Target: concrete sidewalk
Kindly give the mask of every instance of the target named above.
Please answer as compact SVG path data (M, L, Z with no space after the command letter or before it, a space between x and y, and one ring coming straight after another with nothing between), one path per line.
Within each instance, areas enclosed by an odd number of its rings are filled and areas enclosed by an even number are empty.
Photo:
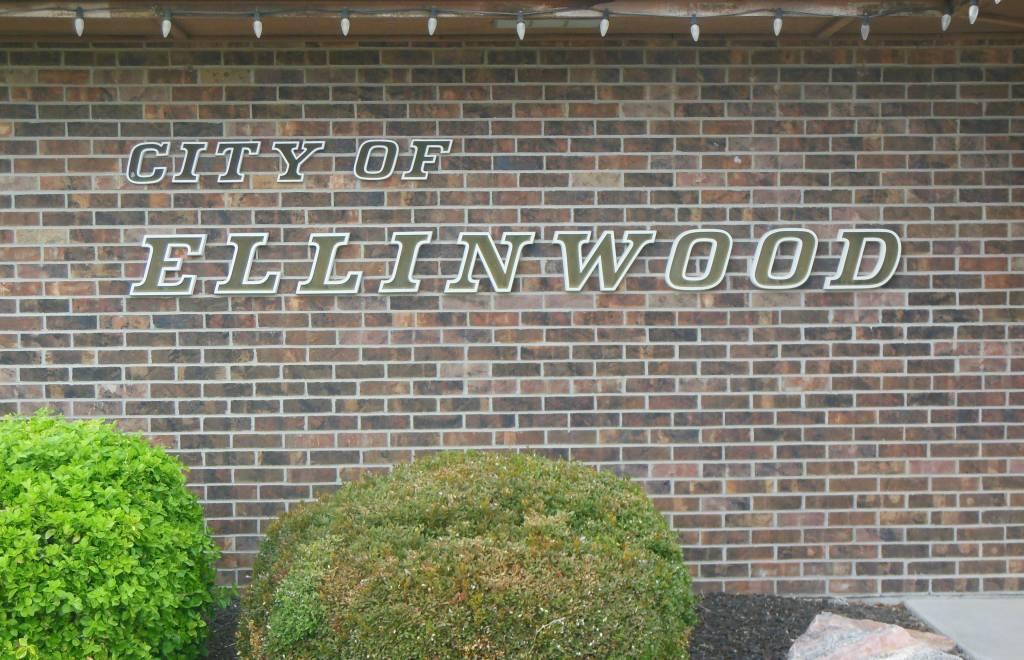
M955 640L971 660L1021 660L1024 656L1024 594L1001 597L959 596L940 596L908 598L904 602L905 606L919 618L941 633Z

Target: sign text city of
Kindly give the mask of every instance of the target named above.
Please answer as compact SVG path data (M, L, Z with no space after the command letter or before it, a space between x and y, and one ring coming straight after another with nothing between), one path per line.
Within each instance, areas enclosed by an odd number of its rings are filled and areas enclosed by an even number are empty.
M615 292L642 251L656 240L656 231L627 229L619 239L613 231L557 231L552 238L560 247L565 291L582 291L595 272L600 291ZM837 238L844 243L836 272L824 280L824 289L853 290L878 288L891 280L902 256L899 236L887 228L841 229ZM504 232L497 242L488 232L462 231L457 239L464 248L458 274L445 282L445 293L473 293L479 291L480 279L473 274L478 261L494 292L511 292L524 248L536 242L536 232ZM815 233L807 228L775 228L762 235L749 262L748 275L754 287L770 290L786 290L802 286L810 276L819 241ZM722 229L696 228L678 233L670 249L664 278L668 287L682 291L711 290L723 281L734 243L730 234ZM132 296L184 296L193 294L197 277L182 273L183 258L175 255L202 256L207 234L146 235L142 243L150 250L142 279L132 284ZM352 295L362 290L362 271L352 271L340 277L334 272L338 251L349 243L349 232L311 233L308 244L314 251L308 276L297 285L297 295ZM256 279L251 275L258 248L268 242L267 232L232 232L226 237L234 252L225 278L215 283L215 295L275 295L279 290L281 272L269 272ZM178 148L181 164L173 174L152 160L172 155L170 142L143 142L132 147L125 174L130 183L155 185L170 175L172 183L196 183L198 157L209 149L206 142L182 142ZM393 231L389 239L398 249L389 277L378 284L378 294L416 293L422 283L414 274L420 248L434 239L433 231ZM371 138L360 143L352 171L358 179L372 181L394 177L400 150L397 141ZM277 140L270 145L281 161L277 182L303 182L303 167L312 156L326 148L322 140ZM452 146L451 139L412 139L409 169L399 175L405 180L424 180ZM224 170L216 177L219 183L244 182L243 163L247 155L260 153L259 140L231 140L217 143L212 152L224 159ZM793 246L786 271L776 272L775 264L786 244ZM705 252L699 272L692 272L690 265L699 246ZM862 268L870 245L877 249L871 268Z

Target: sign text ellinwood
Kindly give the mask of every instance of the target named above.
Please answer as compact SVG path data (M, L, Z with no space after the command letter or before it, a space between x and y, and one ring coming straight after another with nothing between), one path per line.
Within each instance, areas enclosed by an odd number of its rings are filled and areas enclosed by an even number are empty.
M552 239L560 248L564 290L581 291L595 274L600 291L616 291L643 250L657 240L657 232L648 230L626 230L619 239L613 231L557 231ZM473 293L479 290L481 278L473 274L478 262L493 291L510 293L525 248L536 242L536 231L504 232L497 242L487 231L463 231L457 239L463 250L458 274L445 282L445 293ZM852 290L878 288L892 279L901 257L901 240L892 230L877 228L841 229L842 251L836 271L824 280L825 289ZM808 281L819 243L816 234L807 228L785 227L770 230L761 236L749 261L748 276L755 287L772 290L794 289ZM734 241L725 229L695 228L680 232L672 243L664 276L667 287L682 291L701 291L715 288L724 280ZM142 278L131 286L131 296L181 296L193 294L197 277L183 273L182 249L187 256L202 256L208 237L200 232L148 236L142 242L150 250ZM363 292L362 271L352 271L340 276L334 272L338 251L349 243L349 232L322 232L309 235L312 256L307 277L298 284L297 295L343 295ZM279 290L281 272L268 272L256 279L251 275L258 248L270 240L265 232L234 232L226 237L234 252L226 276L215 284L215 295L275 295ZM381 294L417 293L421 285L414 272L420 248L434 239L432 230L392 231L390 241L398 250L388 276L376 289ZM384 180L394 175L400 146L390 139L363 140L357 151L353 172L360 180ZM170 142L144 142L132 148L126 170L127 179L134 184L156 184L166 179L170 168L156 163L171 156ZM322 140L277 140L271 146L283 162L277 180L283 183L304 181L303 166L326 145ZM403 180L424 180L441 155L451 151L451 139L412 139L409 169L401 174ZM216 179L223 184L244 181L243 164L246 155L260 153L259 140L217 142L213 152L224 159L224 170ZM196 183L198 157L209 149L206 142L182 142L179 148L180 165L170 177L173 183ZM786 246L791 246L788 267L779 272L775 265ZM870 268L863 267L871 250ZM699 268L691 268L696 258Z

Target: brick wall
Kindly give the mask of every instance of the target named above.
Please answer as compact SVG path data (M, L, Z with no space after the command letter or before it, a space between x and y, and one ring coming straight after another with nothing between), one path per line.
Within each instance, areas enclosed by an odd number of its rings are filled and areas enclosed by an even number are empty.
M468 448L534 449L620 471L641 482L677 530L701 589L853 594L1021 590L1024 571L1024 328L1024 48L1005 43L836 44L714 43L657 40L546 42L532 36L524 44L439 42L207 44L0 44L0 411L26 413L45 405L77 417L104 416L171 448L186 462L225 554L223 579L244 579L265 525L292 503L428 451ZM220 159L203 157L199 185L131 186L122 175L130 146L146 139L213 140L225 137L261 139L264 154L247 159L243 184L217 185ZM560 229L655 229L659 233L616 293L565 293L553 233ZM539 242L527 248L513 294L443 295L462 254L455 237L465 230L536 230ZM902 237L904 257L895 279L875 292L824 291L821 281L836 268L840 228L889 227ZM756 291L745 275L756 237L779 226L810 227L822 240L811 281L795 291ZM350 173L358 138L454 137L454 148L427 181L360 182ZM737 241L725 283L705 293L673 292L661 278L673 236L695 226L725 228ZM144 234L207 233L206 254L186 260L185 271L200 276L196 296L179 299L126 297L145 260ZM212 295L230 256L228 230L267 231L256 273L283 270L281 294L263 298ZM365 270L363 293L350 296L295 296L310 263L310 232L350 231L339 269ZM375 291L395 255L389 232L410 228L436 230L436 242L421 251L419 295L381 296ZM327 150L310 161L304 184L278 184L270 138L326 138Z

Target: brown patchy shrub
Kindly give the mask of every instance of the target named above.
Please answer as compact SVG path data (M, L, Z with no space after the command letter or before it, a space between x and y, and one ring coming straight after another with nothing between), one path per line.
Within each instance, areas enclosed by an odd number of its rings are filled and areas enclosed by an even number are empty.
M346 485L326 500L299 507L274 524L260 552L251 585L244 598L238 645L242 658L439 658L686 657L688 633L696 621L690 581L672 532L640 488L625 479L578 464L507 453L446 453L396 469L390 474Z

